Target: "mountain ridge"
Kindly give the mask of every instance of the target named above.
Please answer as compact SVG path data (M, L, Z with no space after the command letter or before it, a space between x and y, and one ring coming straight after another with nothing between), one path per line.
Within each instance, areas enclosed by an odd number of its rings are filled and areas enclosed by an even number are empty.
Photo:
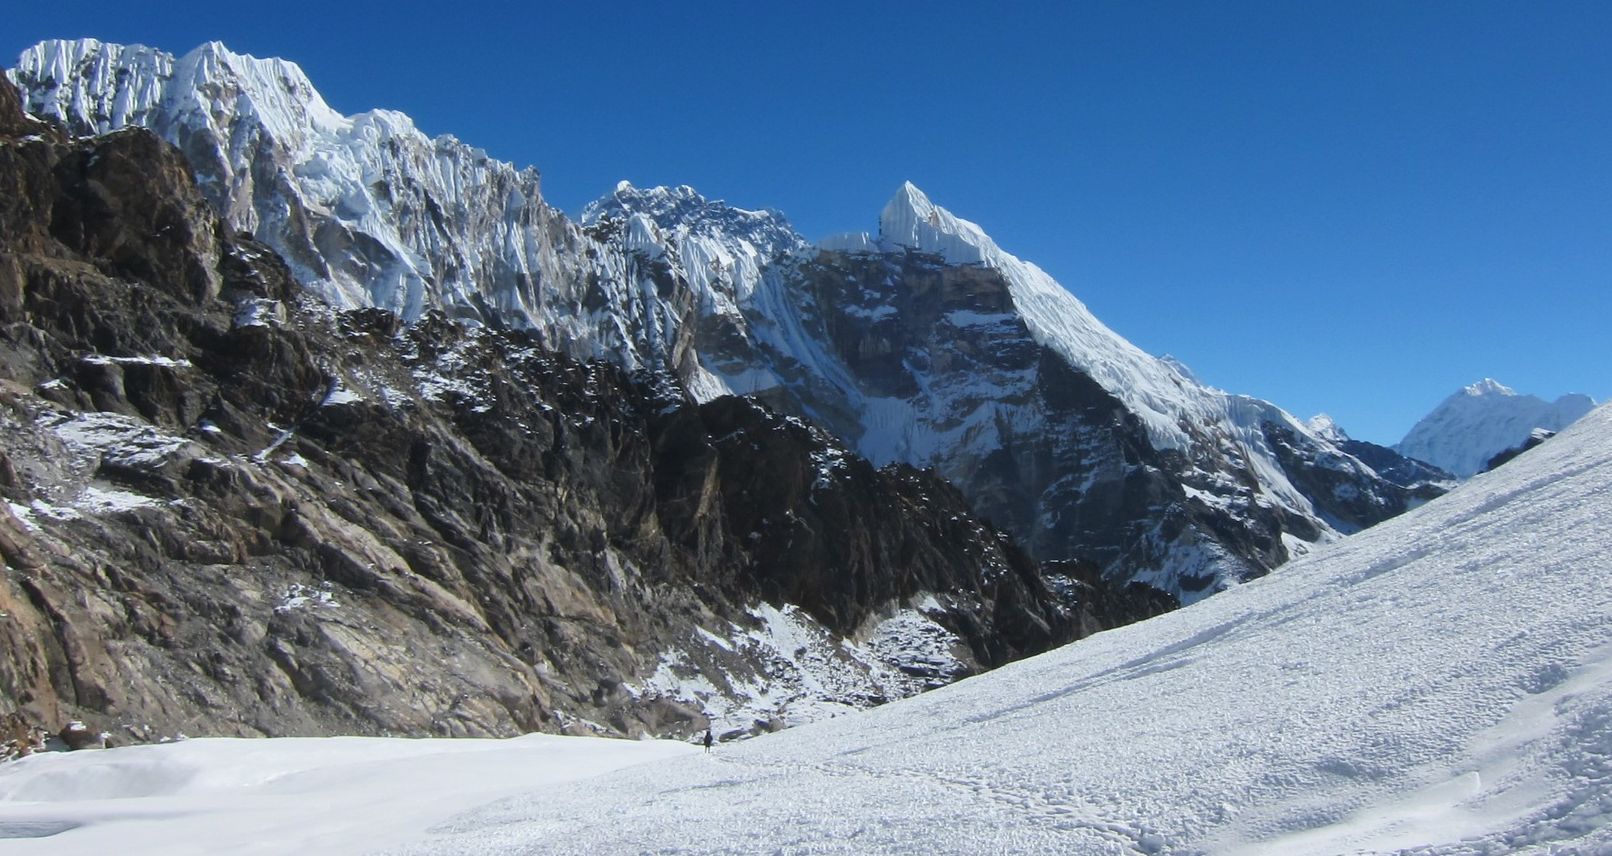
M1043 558L1095 560L1114 580L1140 579L1189 600L1269 571L1307 544L1372 524L1420 500L1270 403L1201 386L1178 363L1149 356L1102 324L1073 295L1035 266L1005 252L980 228L934 204L909 181L880 212L879 235L808 244L775 212L751 212L703 199L689 187L643 190L622 183L573 222L542 201L537 172L495 162L449 136L428 140L398 113L334 116L292 64L235 56L214 42L177 59L90 42L54 42L32 47L9 74L27 92L29 110L59 117L79 133L101 132L116 119L148 125L185 151L213 204L234 228L252 231L284 256L302 281L338 306L375 305L414 320L431 307L472 322L532 330L546 345L583 358L608 358L627 368L669 370L697 402L744 394L821 425L874 460L934 468L961 484L981 513L1000 520ZM927 329L914 328L894 304L925 314ZM200 84L175 69L208 69L219 78ZM844 284L863 277L854 295Z
M745 397L691 402L672 376L552 352L531 331L457 322L435 309L410 324L385 309L340 310L304 290L272 249L222 223L179 150L140 127L78 138L25 115L10 84L0 85L0 465L0 550L8 569L0 583L0 708L46 723L83 718L135 742L180 734L508 734L535 730L622 735L750 734L899 698L1173 604L1145 587L1109 586L1090 565L1059 566L1056 580L933 474L900 465L877 469L816 428Z

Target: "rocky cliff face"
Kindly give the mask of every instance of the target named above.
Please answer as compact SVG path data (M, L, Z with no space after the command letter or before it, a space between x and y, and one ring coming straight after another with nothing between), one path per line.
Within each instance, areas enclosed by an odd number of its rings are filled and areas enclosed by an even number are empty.
M705 727L742 732L903 696L1171 605L1142 591L1110 588L1089 564L1044 572L1006 536L972 516L960 493L931 473L896 465L880 471L818 429L743 398L691 403L673 377L555 353L533 332L464 325L435 312L408 324L384 309L336 310L304 293L277 253L217 219L185 156L139 128L79 139L23 115L12 89L0 85L0 494L0 551L6 565L0 589L0 705L146 736L158 734L506 734L528 729L677 734Z
M493 327L529 330L543 343L582 358L604 357L627 369L667 370L697 401L748 395L829 430L842 444L874 460L934 469L1042 559L1093 561L1113 581L1141 580L1187 600L1272 569L1302 545L1370 525L1416 501L1406 487L1349 453L1270 403L1203 387L1177 364L1147 355L1107 328L1047 274L1002 250L980 228L931 203L915 186L902 186L882 213L878 233L840 236L812 247L774 211L747 211L702 198L691 189L617 187L573 223L542 203L536 173L501 164L449 137L427 140L400 114L378 111L344 118L329 109L294 64L235 55L212 43L179 58L157 51L83 41L46 43L27 51L10 74L24 89L28 108L88 135L130 125L149 127L184 150L211 202L233 229L249 231L285 256L297 277L338 306L379 306L412 321L431 308Z

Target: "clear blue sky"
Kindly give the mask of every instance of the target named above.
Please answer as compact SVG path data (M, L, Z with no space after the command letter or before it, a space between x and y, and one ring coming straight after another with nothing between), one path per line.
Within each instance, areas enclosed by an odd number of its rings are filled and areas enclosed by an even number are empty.
M685 183L742 207L782 209L807 237L874 227L882 203L908 178L957 215L979 222L1006 249L1046 268L1115 329L1152 353L1176 355L1212 385L1271 399L1303 418L1325 409L1357 437L1391 444L1447 394L1485 376L1548 398L1572 391L1607 399L1612 383L1612 3L1503 2L1199 3L566 3L513 12L503 4L214 3L23 3L7 12L0 53L7 61L39 38L92 36L183 52L210 38L255 55L298 61L334 107L349 113L382 106L408 112L427 133L452 133L504 159L541 168L549 201L572 213L623 177L641 185Z

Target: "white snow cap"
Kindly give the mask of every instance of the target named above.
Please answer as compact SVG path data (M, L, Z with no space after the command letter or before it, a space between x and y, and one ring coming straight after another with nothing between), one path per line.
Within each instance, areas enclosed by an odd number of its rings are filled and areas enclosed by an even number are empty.
M1309 430L1296 419L1265 402L1231 396L1201 384L1179 360L1158 358L1141 350L1098 320L1074 294L1037 266L1005 251L979 226L933 203L914 183L904 182L881 212L878 244L885 250L907 248L938 255L952 264L980 264L999 271L1007 282L1015 307L1035 340L1086 373L1121 400L1142 420L1155 447L1186 448L1193 442L1181 425L1220 426L1224 434L1240 438L1247 448L1262 445L1257 433L1261 421L1273 420L1303 432ZM1286 498L1295 507L1309 507L1274 464L1261 473L1268 489ZM821 246L826 249L857 248L853 236L837 236Z
M1350 439L1347 434L1328 413L1320 413L1308 420L1306 424L1314 433L1335 443L1343 442Z
M1504 385L1492 378L1485 378L1480 381L1463 388L1460 393L1469 397L1480 397L1489 395L1508 396L1516 396L1517 394L1514 390Z
M924 193L910 181L905 181L882 211L880 219L880 235L884 241L896 245L937 254L954 264L981 263L1001 251L977 224L956 217L946 210L934 205Z

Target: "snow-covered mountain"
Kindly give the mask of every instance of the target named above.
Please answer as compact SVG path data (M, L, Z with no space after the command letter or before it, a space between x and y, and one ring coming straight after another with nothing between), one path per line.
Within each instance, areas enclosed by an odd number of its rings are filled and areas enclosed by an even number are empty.
M632 367L660 362L635 350L641 338L626 327L632 317L654 316L618 288L624 281L584 251L590 244L573 223L542 201L536 169L517 169L449 136L428 138L403 114L382 109L345 117L330 108L295 63L235 54L214 41L178 57L160 50L83 39L44 42L24 52L8 75L22 90L28 111L62 120L76 135L99 134L130 126L148 127L183 150L211 204L232 227L259 236L283 257L303 284L339 308L376 306L415 321L429 306L443 309L450 316L533 329L581 356L612 356Z
M537 742L452 744L335 741L325 753L303 741L210 741L25 760L0 769L0 824L18 853L170 853L199 841L216 850L260 848L334 854L371 840L398 853L747 853L1034 854L1597 854L1612 846L1612 592L1602 571L1612 540L1612 407L1601 407L1540 449L1395 520L1305 557L1279 573L1184 610L1118 630L877 710L702 752L660 744ZM417 797L444 782L458 784L441 803Z
M1097 562L1116 576L1146 581L1187 601L1278 565L1303 544L1366 527L1430 495L1427 485L1396 485L1268 402L1206 388L1173 362L1152 357L1113 332L1043 271L1003 251L979 227L940 208L908 182L881 211L878 233L832 236L813 249L797 243L774 213L742 211L700 198L689 188L641 190L624 186L583 212L587 232L631 261L647 292L719 295L715 302L684 314L690 345L677 358L691 389L701 396L730 393L754 396L820 424L872 461L934 468L962 489L979 511L1014 532L1041 558L1080 557Z
M627 368L669 368L696 401L747 394L817 423L875 462L933 467L960 486L973 506L1018 536L1041 559L1080 558L1096 562L1115 578L1139 579L1188 600L1267 571L1313 543L1374 524L1419 501L1428 489L1398 484L1270 403L1205 387L1172 360L1153 358L1110 330L1046 273L1002 250L981 228L946 211L907 183L881 212L878 233L841 235L813 247L775 211L748 211L703 198L692 189L619 186L572 221L542 202L537 173L498 162L451 137L427 138L402 114L381 110L345 117L330 109L295 64L237 55L212 42L179 58L156 50L82 40L46 42L26 51L9 75L23 89L28 110L65 121L76 134L104 133L130 124L149 127L184 150L210 200L232 227L250 232L282 254L303 282L338 306L380 306L411 320L433 306L455 317L534 331L544 343L582 357L606 357Z
M1392 448L1352 438L1330 415L1323 413L1311 418L1307 423L1311 430L1372 468L1381 476L1412 491L1418 499L1428 499L1452 487L1458 480L1454 475L1429 463L1402 455Z
M1594 408L1595 402L1588 395L1566 394L1550 403L1533 395L1520 394L1492 379L1486 379L1453 393L1413 427L1395 448L1401 455L1428 462L1464 478L1480 472L1495 455L1525 444L1535 429L1559 432Z
M1056 580L933 473L873 466L818 429L741 396L694 404L668 375L573 359L543 347L528 332L454 322L433 311L410 326L383 309L336 310L305 292L273 250L222 225L179 150L142 128L76 139L24 114L15 88L0 81L0 388L0 555L0 707L7 738L38 724L81 719L139 741L179 731L229 735L352 733L495 735L535 730L643 735L746 734L885 702L1178 604L1145 586L1107 586L1090 564L1062 563Z

